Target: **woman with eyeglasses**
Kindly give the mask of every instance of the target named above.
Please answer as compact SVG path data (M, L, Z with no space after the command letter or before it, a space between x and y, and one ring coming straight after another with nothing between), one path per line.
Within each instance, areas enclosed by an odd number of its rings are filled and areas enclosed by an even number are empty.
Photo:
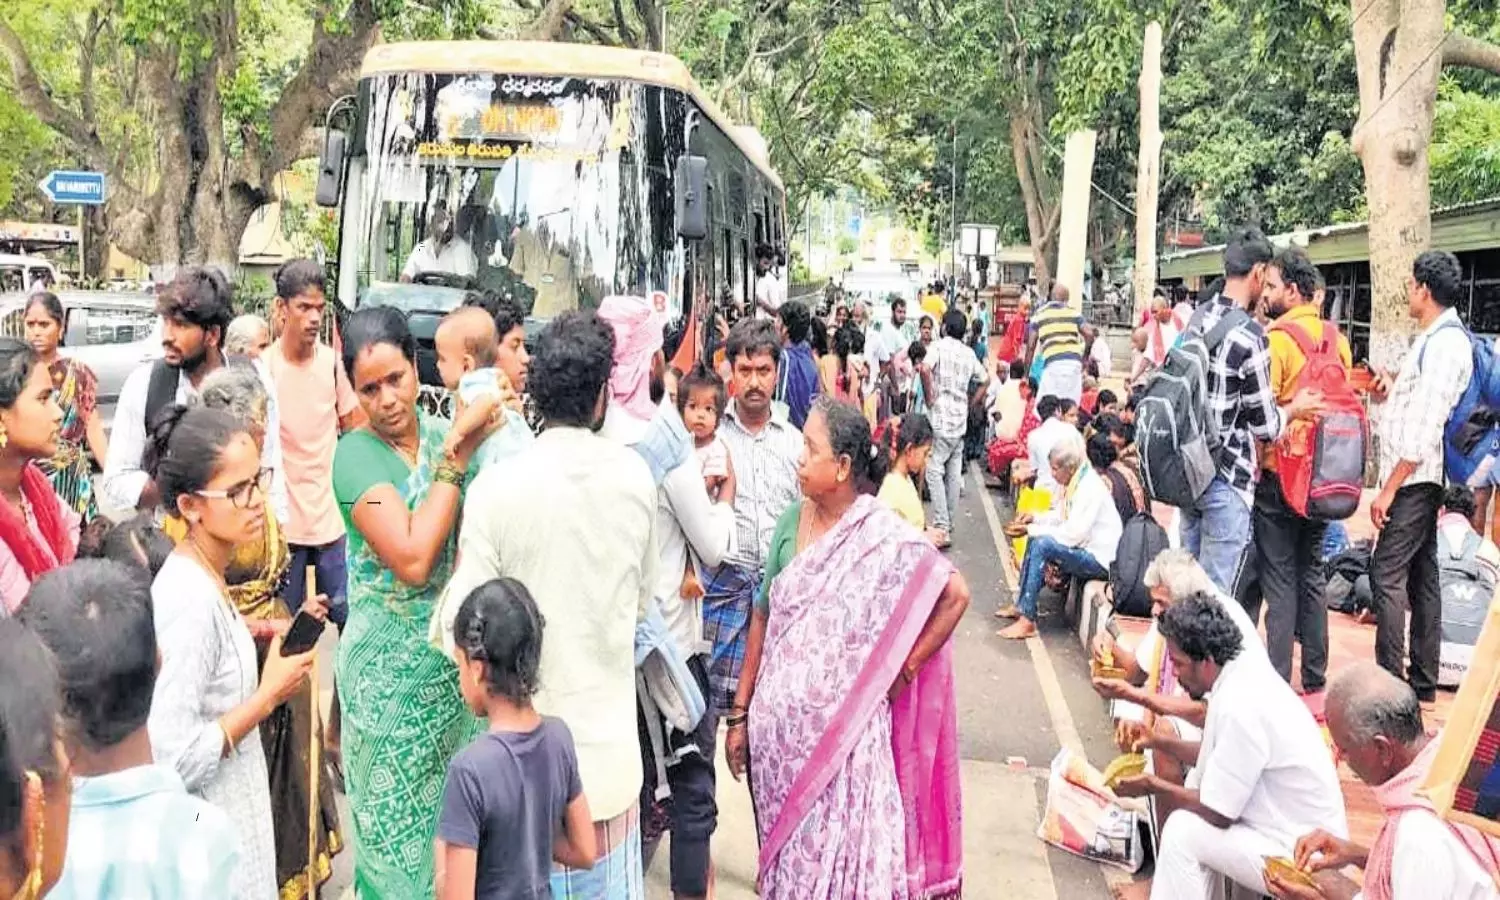
M302 683L293 695L260 723L259 729L268 769L274 819L278 885L295 893L306 890L308 861L309 743L313 727L314 687L309 680ZM294 614L282 600L289 577L304 578L303 571L289 572L291 555L282 527L273 511L267 505L259 535L253 540L236 545L225 574L229 597L255 638L260 664L264 665L271 636L285 633ZM270 398L257 371L249 366L223 366L206 377L199 388L199 405L228 412L245 429L263 454ZM342 845L331 777L323 776L319 782L318 807L316 881L321 884L332 873L332 859ZM180 515L165 516L161 528L178 543L188 538L187 520ZM300 608L322 621L327 616L326 597L309 597Z
M0 617L16 614L32 582L47 571L72 561L78 546L80 517L60 499L39 464L54 457L58 447L63 414L56 401L51 375L31 345L9 337L0 339Z
M17 900L42 900L61 877L66 849L72 789L69 765L59 730L62 708L59 683L52 656L35 634L15 620L0 620L0 706L0 896Z
M278 895L275 845L267 763L258 726L302 687L316 651L283 657L279 635L270 638L263 669L259 666L255 643L227 582L237 547L264 540L267 514L266 494L271 480L250 427L223 409L171 406L154 421L146 466L160 491L165 510L186 522L186 533L153 581L152 596L161 663L148 726L157 762L174 767L189 790L225 811L238 831L244 852L227 894L240 900L274 900Z

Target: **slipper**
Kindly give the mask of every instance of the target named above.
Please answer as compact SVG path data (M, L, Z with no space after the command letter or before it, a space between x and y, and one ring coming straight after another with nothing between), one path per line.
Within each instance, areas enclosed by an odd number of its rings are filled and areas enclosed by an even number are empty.
M993 614L996 619L1013 619L1018 618L1021 614L1019 609L1015 604L1011 603L997 608Z
M1018 641L1039 637L1039 634L1034 625L1024 626L1025 631L1018 630L1023 628L1018 622L1008 627L997 632L997 635L1003 639Z

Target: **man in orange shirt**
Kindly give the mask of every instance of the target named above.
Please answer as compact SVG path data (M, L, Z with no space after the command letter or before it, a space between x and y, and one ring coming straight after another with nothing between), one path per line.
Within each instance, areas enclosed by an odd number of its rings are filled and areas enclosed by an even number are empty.
M1320 692L1325 685L1328 648L1327 613L1323 598L1325 584L1320 557L1326 522L1301 517L1288 506L1277 474L1271 445L1261 446L1262 469L1252 513L1254 571L1260 586L1260 598L1251 597L1248 603L1252 619L1259 620L1259 598L1265 599L1267 646L1270 659L1279 674L1290 683L1294 641L1301 641L1301 686L1304 693ZM1295 339L1283 329L1301 329L1315 344L1323 340L1325 326L1320 309L1313 299L1321 283L1321 275L1302 250L1292 247L1279 253L1269 265L1263 293L1264 309L1279 326L1268 329L1271 389L1278 405L1285 410L1298 393L1298 379L1307 360ZM1352 364L1348 338L1338 335L1338 353L1346 372Z

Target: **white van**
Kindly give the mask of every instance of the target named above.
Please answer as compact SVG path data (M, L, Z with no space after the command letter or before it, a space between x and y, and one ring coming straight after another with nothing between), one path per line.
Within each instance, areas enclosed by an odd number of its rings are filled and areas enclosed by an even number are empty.
M54 264L44 258L0 253L0 293L17 292L28 294L38 291L55 288L60 280Z

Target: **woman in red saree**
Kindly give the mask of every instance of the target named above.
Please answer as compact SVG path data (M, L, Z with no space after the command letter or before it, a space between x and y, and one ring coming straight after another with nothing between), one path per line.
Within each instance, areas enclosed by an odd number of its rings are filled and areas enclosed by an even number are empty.
M957 898L961 887L960 797L950 636L970 601L966 582L923 535L871 497L886 467L863 414L850 404L820 398L804 428L805 447L798 475L805 498L783 514L772 540L764 583L752 615L742 678L727 725L726 754L736 778L748 768L761 841L758 886L762 899Z

